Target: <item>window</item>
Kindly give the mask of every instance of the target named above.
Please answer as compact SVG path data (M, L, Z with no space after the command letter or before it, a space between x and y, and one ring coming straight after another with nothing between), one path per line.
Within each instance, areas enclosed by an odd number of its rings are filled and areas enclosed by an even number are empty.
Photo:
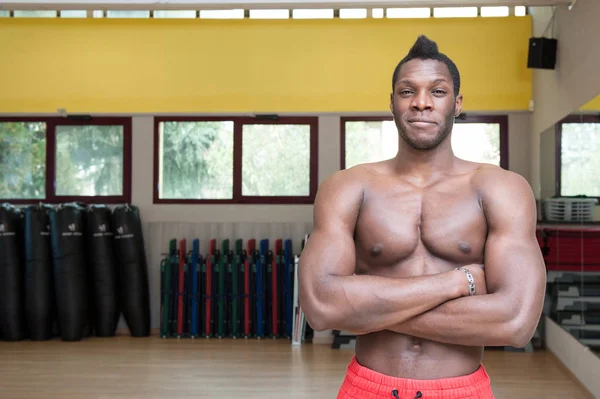
M197 14L195 10L156 10L152 13L154 18L188 18L192 19L196 18Z
M439 8L434 8L434 17L439 18L467 17L478 17L478 7L441 7Z
M57 17L58 12L54 10L15 10L13 15L14 17L35 18L53 18Z
M510 12L510 10L508 6L490 6L488 7L481 7L480 12L482 17L505 17L509 16Z
M452 145L455 156L470 161L494 164L508 169L508 120L506 116L471 116L455 120L452 136ZM374 162L392 158L396 155L398 148L398 132L392 117L374 118L349 117L351 118L342 118L341 151L341 168L345 169L361 163Z
M0 200L17 203L29 203L41 201L51 203L78 201L86 203L122 203L131 201L131 123L129 118L94 118L83 120L63 118L7 118L0 121Z
M516 6L515 9L515 16L525 16L527 13L527 8L524 6Z
M389 8L386 12L388 18L429 18L431 15L431 8Z
M106 16L109 18L150 18L150 11L138 10L108 10Z
M556 178L557 196L581 196L600 197L600 177L597 172L600 168L600 116L592 115L569 117L557 124L556 139Z
M244 19L244 9L234 9L230 10L200 10L200 18L213 19Z
M290 15L290 11L286 9L258 9L254 10L250 10L249 15L250 19L288 19Z
M155 118L155 178L154 203L312 203L317 189L317 118Z
M367 18L367 9L340 9L339 12L339 18L346 19L360 19Z
M60 13L60 17L63 18L86 18L87 16L87 11L85 10L62 10Z
M329 19L334 18L334 9L293 9L292 14L294 19Z

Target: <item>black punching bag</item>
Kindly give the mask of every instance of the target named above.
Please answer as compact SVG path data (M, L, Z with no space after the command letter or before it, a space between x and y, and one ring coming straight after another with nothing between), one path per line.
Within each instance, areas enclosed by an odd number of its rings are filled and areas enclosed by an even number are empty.
M138 207L129 205L120 205L113 210L113 228L115 232L115 248L119 273L123 315L133 337L142 337L150 335L150 313L148 272L142 233L141 220Z
M103 205L91 205L87 207L86 224L87 257L88 261L93 299L95 334L100 337L109 337L115 335L120 315L119 292L116 262L114 247L114 235L112 227L111 213L110 209Z
M88 321L89 313L89 303L85 253L85 246L83 233L84 227L84 208L76 204L61 204L50 212L51 239L54 265L54 276L58 318L61 336L64 341L78 341L82 339L89 327Z
M24 244L25 262L25 310L28 330L31 339L35 341L48 340L53 336L53 329L56 318L52 253L50 242L50 222L49 217L50 207L42 205L30 206L25 209L24 228L25 246Z
M20 237L22 214L17 208L9 204L1 204L0 209L0 334L5 341L19 341L26 338L26 333L24 305L24 271Z

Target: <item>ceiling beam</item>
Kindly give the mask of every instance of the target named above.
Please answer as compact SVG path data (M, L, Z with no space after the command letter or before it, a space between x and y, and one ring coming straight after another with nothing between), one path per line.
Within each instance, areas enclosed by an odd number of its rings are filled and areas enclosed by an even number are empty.
M246 9L301 8L365 8L438 7L451 6L455 7L468 6L547 6L570 5L574 0L245 0L153 0L105 0L101 1L71 0L5 0L0 3L0 9L9 10L74 10L100 10L104 9L121 10L157 10L180 9L188 10L199 9L225 9L242 8Z

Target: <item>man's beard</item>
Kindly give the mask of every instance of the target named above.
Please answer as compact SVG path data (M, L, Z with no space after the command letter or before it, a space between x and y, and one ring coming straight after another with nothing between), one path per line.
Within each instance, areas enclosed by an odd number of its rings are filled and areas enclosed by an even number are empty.
M426 151L434 149L440 145L450 134L453 128L454 114L455 110L452 108L446 117L443 125L439 126L440 130L436 136L430 139L426 139L409 137L405 128L404 121L396 121L396 125L400 136L410 147L416 150Z

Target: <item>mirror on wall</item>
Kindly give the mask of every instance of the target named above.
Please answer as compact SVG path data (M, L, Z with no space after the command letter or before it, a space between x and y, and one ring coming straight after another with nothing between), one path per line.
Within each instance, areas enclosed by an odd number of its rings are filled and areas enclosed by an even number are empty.
M600 95L558 122L551 128L542 133L540 144L541 219L538 224L538 237L548 272L545 314L592 351L600 356Z

